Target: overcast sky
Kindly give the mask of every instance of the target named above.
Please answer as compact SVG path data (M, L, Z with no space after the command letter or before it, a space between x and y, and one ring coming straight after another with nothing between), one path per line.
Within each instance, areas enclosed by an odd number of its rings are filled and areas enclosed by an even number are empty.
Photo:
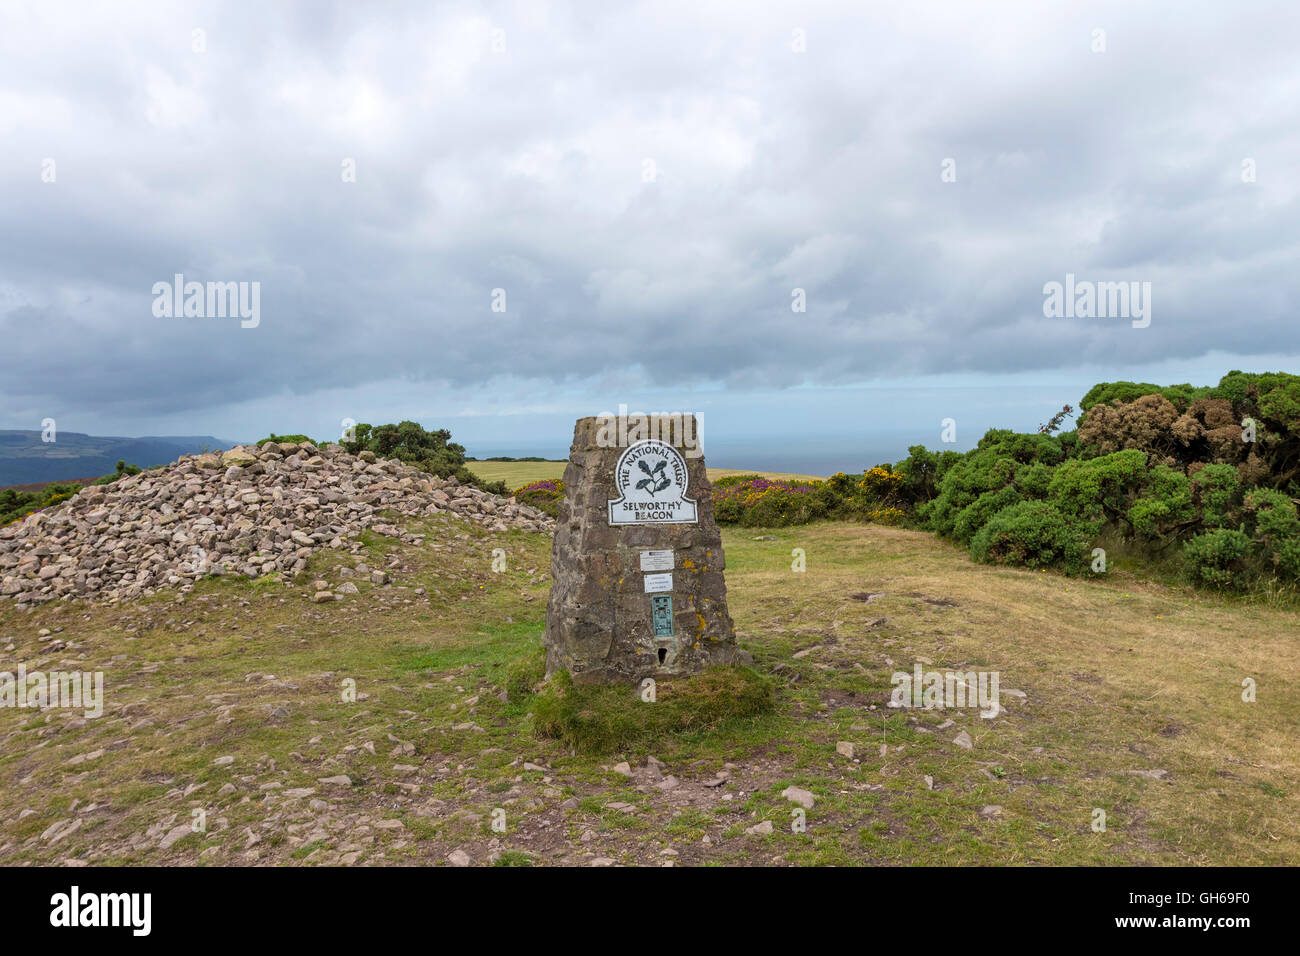
M992 424L1031 429L1098 379L1214 382L1228 368L1299 370L1300 21L1292 2L1152 3L989 2L548 4L526 3L0 3L0 427L37 428L49 416L63 429L101 434L206 434L249 440L273 431L336 435L342 418L446 425L475 452L566 450L574 418L610 409L702 410L709 442L871 441L886 434L937 445L941 417L956 418L963 448ZM1082 280L1151 282L1151 320L1044 317L1044 285L1070 273ZM260 282L260 320L155 316L153 287L179 273L189 282ZM805 290L806 312L792 312L794 289Z

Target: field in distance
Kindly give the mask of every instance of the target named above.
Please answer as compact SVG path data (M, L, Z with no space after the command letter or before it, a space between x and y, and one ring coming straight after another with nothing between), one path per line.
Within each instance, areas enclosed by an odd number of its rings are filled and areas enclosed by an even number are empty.
M533 481L562 478L567 461L529 462L471 461L466 464L470 471L485 481L503 480L511 490ZM759 472L736 469L708 468L708 474L711 482L730 475L745 474L759 474L767 478L806 481L823 480L822 476L769 472Z

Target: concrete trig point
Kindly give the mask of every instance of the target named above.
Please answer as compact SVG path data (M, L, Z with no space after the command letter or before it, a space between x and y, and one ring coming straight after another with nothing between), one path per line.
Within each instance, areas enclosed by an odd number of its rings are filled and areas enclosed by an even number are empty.
M692 416L609 416L582 418L576 424L552 553L552 583L546 624L547 675L566 669L577 682L617 682L694 673L712 665L738 662L741 658L726 600L723 548L713 513L712 493Z

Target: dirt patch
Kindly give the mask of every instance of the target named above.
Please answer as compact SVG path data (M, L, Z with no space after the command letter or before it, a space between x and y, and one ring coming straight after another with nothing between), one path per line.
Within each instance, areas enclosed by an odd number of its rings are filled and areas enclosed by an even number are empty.
M822 702L830 709L847 707L852 708L868 709L874 704L878 709L886 706L889 700L889 694L869 694L850 690L832 689L825 689L821 693Z
M918 599L932 606L948 608L959 606L957 602L947 598L936 598L917 592L908 592L903 595L904 596Z

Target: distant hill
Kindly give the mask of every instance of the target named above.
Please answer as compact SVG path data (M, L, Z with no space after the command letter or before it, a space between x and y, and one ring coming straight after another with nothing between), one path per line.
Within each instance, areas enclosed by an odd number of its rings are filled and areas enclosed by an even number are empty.
M135 438L110 436L96 436L59 430L53 443L42 442L41 431L0 429L0 486L55 481L98 476L114 471L118 459L144 468L172 462L181 455L198 453L204 449L225 449L239 443L210 436L148 436Z

